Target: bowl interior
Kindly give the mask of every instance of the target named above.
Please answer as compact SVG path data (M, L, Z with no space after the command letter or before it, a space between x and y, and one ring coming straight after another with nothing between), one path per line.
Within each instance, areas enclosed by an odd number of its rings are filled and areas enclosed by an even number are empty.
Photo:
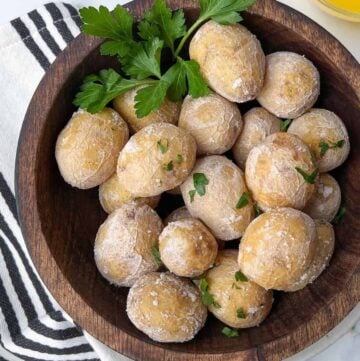
M355 218L359 213L359 203L355 194L359 189L359 183L356 175L360 173L360 153L353 151L360 142L360 117L359 104L355 93L333 63L330 54L325 54L305 40L301 35L272 20L253 14L245 14L244 24L259 38L266 54L280 50L294 51L304 55L312 61L320 71L321 79L321 95L316 105L336 112L344 121L349 132L352 148L349 158L334 174L342 189L343 201L347 209L346 218L335 227L337 243L334 256L329 267L315 283L294 294L276 293L274 307L269 317L259 327L243 330L238 338L232 339L221 336L222 324L210 315L205 328L191 342L184 344L162 344L164 348L186 352L207 353L211 344L211 353L224 353L242 350L274 340L289 333L307 321L320 309L326 306L336 294L347 283L360 261L350 255L360 253L360 239ZM73 288L93 310L108 322L135 337L149 343L154 343L132 325L126 315L125 308L128 289L111 286L97 271L93 257L93 244L98 227L106 217L99 203L97 189L83 191L72 188L62 180L55 161L54 149L57 136L75 110L72 100L84 76L105 67L117 67L112 59L100 56L98 50L91 52L77 68L72 72L59 92L46 121L37 152L36 169L36 194L42 230L52 254L58 266ZM180 196L165 195L160 202L159 211L162 217L183 203ZM185 13L190 24L196 16L197 11L188 9ZM257 103L253 102L239 107L244 111Z

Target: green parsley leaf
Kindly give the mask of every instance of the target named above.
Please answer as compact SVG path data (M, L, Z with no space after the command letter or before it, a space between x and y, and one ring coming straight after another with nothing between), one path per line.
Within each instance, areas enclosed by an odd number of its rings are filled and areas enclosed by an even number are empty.
M139 36L144 39L148 40L154 37L158 37L163 40L166 46L174 53L174 41L186 34L185 17L182 9L174 12L167 6L165 0L156 0L151 8L145 13L144 18L139 25Z
M203 304L207 306L212 305L216 308L221 308L221 307L214 299L213 295L209 293L208 288L209 288L207 280L205 278L201 278L199 287L200 285L201 296Z
M246 314L242 308L240 308L236 310L237 316L237 318L244 319L246 318Z
M90 75L85 78L80 90L76 95L73 104L91 113L96 113L100 111L112 100L119 95L136 87L145 83L140 81L124 79L114 69L105 69L100 71L98 75L94 74Z
M201 10L199 19L212 19L223 25L233 24L238 22L242 20L242 17L238 13L245 10L249 7L255 3L255 0L221 0L223 1L215 0L200 0L200 8Z
M345 143L345 140L343 139L336 142L337 143L333 143L331 142L330 144L323 141L322 140L319 144L320 152L320 156L324 156L327 151L327 150L332 149L338 148L342 148Z
M155 85L149 85L138 90L135 99L135 105L136 113L137 117L141 118L145 116L158 109L161 105L166 97L166 93L168 85L167 83L162 81L158 81Z
M176 158L176 162L177 164L181 164L183 161L183 156L181 154L177 154Z
M244 207L249 204L249 200L250 194L247 192L243 192L243 193L239 199L236 205L236 209L240 209Z
M153 39L133 45L131 49L125 58L125 62L123 62L123 69L128 76L133 77L139 80L147 78L150 76L154 76L160 79L161 77L160 65L161 51L163 47L163 41L157 38L153 38ZM168 87L167 85L166 91Z
M152 246L151 248L151 252L153 256L158 267L160 267L162 265L161 256L159 250L156 246Z
M134 20L132 15L122 6L117 5L112 13L104 6L100 6L98 10L94 7L83 7L79 12L83 23L82 30L86 34L105 38L127 42L133 39L132 29Z
M170 162L164 165L163 168L165 171L172 171L173 169L173 161L170 161Z
M241 271L237 271L234 276L235 276L236 281L247 282L248 280L248 279Z
M194 200L194 199L196 192L195 190L191 190L189 192L190 200L191 204Z
M235 329L228 327L224 327L222 330L222 334L226 335L224 336L231 338L240 336L239 335L239 333L237 329Z
M168 143L169 143L167 139L163 139L165 140L159 140L157 143L158 148L162 154L165 154L167 152L168 148Z
M262 214L263 212L257 204L254 204L255 213L256 217Z
M315 184L317 176L319 172L319 171L317 168L313 173L309 174L305 172L305 171L298 167L295 167L295 168L299 174L301 174L305 181L310 184Z
M292 121L291 119L287 119L285 120L280 122L280 132L286 132L290 125Z
M170 84L167 95L168 95L169 99L176 102L181 100L183 96L187 93L186 70L181 61L177 61L174 65L170 67L162 78Z
M211 93L203 77L200 72L200 67L198 63L194 60L189 60L187 61L181 61L182 66L185 68L189 94L194 98L205 96Z
M193 176L193 181L196 192L201 196L204 196L206 192L205 186L209 184L209 182L207 178L204 173L194 173Z
M346 213L346 209L345 207L341 207L338 211L336 215L332 221L332 224L336 225L337 224L342 220Z

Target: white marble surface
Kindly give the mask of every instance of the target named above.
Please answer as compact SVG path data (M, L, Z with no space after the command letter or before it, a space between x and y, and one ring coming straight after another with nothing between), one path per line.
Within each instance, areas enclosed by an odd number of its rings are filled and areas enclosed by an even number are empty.
M360 303L337 327L319 341L310 347L296 355L286 360L289 361L360 361ZM336 19L320 11L312 2L312 0L282 0L280 1L302 12L320 24L342 42L353 55L360 61L360 24L349 23L342 20ZM0 24L7 22L19 15L27 12L40 5L51 0L0 0L1 7L0 16ZM129 359L111 350L107 347L87 334L88 339L96 350L103 361L129 361ZM107 0L64 0L78 6L92 5L96 6L101 4L112 7L119 3L124 3L127 1Z

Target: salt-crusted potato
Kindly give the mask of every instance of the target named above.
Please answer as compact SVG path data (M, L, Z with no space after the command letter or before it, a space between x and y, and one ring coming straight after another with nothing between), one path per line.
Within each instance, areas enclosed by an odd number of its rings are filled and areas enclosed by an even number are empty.
M181 220L175 221L168 224L163 230L159 237L159 249L162 261L167 268L173 273L179 276L186 277L195 277L202 274L213 265L218 251L218 245L216 239L202 222L193 218L187 218Z
M128 203L111 213L99 229L96 236L94 248L95 261L98 269L104 278L114 285L129 287L133 285L136 280L147 272L156 271L158 267L157 263L152 253L152 247L157 247L158 242L158 238L163 228L162 221L154 210L147 205L138 205L134 203Z
M210 87L216 92L231 101L241 103L254 99L258 94L263 86L265 70L265 56L260 44L255 35L250 32L243 26L239 24L227 25L221 25L212 20L202 25L190 42L189 50L190 58L196 60L200 66L200 70Z
M227 325L236 328L245 328L257 326L264 320L271 310L273 298L272 291L268 291L249 280L236 280L236 274L239 270L237 259L238 252L235 250L227 249L219 252L215 262L215 267L209 270L204 276L208 284L208 291L213 297L216 304L212 304L208 306L209 311L217 318Z
M246 160L251 149L263 141L267 136L280 131L280 120L265 109L260 107L257 107L250 110L243 116L244 126L232 149L232 152L236 163L243 169L245 169Z
M329 223L325 221L315 220L316 230L317 231L316 246L313 261L308 269L297 282L296 282L286 291L293 292L299 290L303 288L308 284L313 282L324 270L328 265L334 251L335 241L335 236L333 226Z
M252 149L247 157L245 174L247 184L255 200L262 210L278 207L290 207L298 209L303 209L313 193L315 188L314 184L308 183L300 173L301 170L310 175L316 170L310 150L304 142L299 138L291 134L285 133L276 133L269 136L261 143Z
M341 201L341 191L339 185L335 179L329 174L323 173L319 177L315 187L315 192L306 205L303 211L308 214L314 219L319 219L324 220L330 222L334 219L340 207Z
M302 116L294 120L289 127L288 132L299 136L309 147L318 161L320 172L327 172L341 165L346 159L350 150L350 146L349 137L345 126L341 119L333 112L323 109L312 109Z
M164 225L167 226L169 223L181 220L188 218L191 218L191 214L190 213L185 206L181 207L176 209L167 216L164 221Z
M178 277L169 272L163 273L152 272L145 275L138 279L129 292L127 300L127 313L130 320L136 327L152 339L159 342L185 342L191 340L204 325L207 317L207 309L202 303L200 293L196 286L192 284L190 280Z
M129 131L125 122L116 111L106 108L99 113L93 114L80 110L76 112L59 135L56 144L55 155L60 172L65 181L74 187L85 189L91 188L97 186L102 183L112 175L116 169L116 163L119 152L123 148L129 137Z
M231 102L217 94L213 93L209 95L195 99L190 96L186 97L182 105L179 121L179 127L187 130L195 138L197 145L197 155L212 154L222 154L229 150L233 145L242 128L242 123L241 114L236 104Z
M318 98L320 90L320 77L318 71L311 61L300 55L292 52L283 51L281 52L276 52L266 56L266 69L264 85L257 97L258 102L269 111L280 118L295 118L300 116L312 107Z
M159 195L163 192L174 188L179 185L186 179L194 165L196 154L196 143L193 137L186 131L168 123L156 123L148 126L133 135L120 153L118 161L117 172L120 184L129 192L137 197L147 197Z
M150 124L157 123L170 123L176 125L178 121L181 106L181 102L173 102L167 99L162 103L159 109L142 118L138 118L136 114L135 105L135 98L136 94L139 89L139 87L131 90L115 98L113 102L113 106L116 111L122 116L129 126L131 134L133 134Z
M279 208L262 214L253 221L248 227L240 243L238 261L241 271L251 280L266 289L273 289L287 291L304 275L313 260L316 248L316 229L314 221L307 215L300 211L290 208Z
M110 213L124 204L131 202L135 202L137 204L142 205L146 204L153 208L155 208L158 204L160 199L160 195L151 197L135 197L125 189L122 186L119 181L116 173L106 181L100 185L99 190L99 198L101 205L105 212Z
M181 186L182 195L186 206L192 216L201 220L209 228L216 238L224 241L231 240L241 237L246 228L254 216L254 209L245 181L243 172L232 162L224 156L218 156L214 155L198 159L194 168L191 174ZM203 183L205 194L201 195L194 190L197 183ZM238 205L240 198L246 198L247 203Z

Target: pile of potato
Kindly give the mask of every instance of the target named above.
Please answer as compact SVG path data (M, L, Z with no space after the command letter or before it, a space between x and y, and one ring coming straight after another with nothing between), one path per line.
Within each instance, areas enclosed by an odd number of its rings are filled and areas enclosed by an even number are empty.
M182 104L166 100L159 110L141 119L137 119L134 107L135 90L118 97L110 107L94 115L79 109L57 138L56 157L61 174L70 185L83 189L99 186L99 196L102 207L110 215L98 230L94 248L95 262L102 276L114 285L128 287L127 313L133 324L152 339L161 342L183 342L192 339L205 323L208 310L217 318L230 327L243 328L259 325L269 313L273 302L272 290L291 292L301 289L316 279L328 264L333 253L335 238L331 222L340 207L341 195L338 183L328 172L343 163L348 155L350 146L347 131L341 119L329 110L312 108L320 93L320 76L314 65L303 56L290 52L278 52L265 56L258 39L240 24L224 26L210 20L197 31L189 47L190 58L198 61L202 73L213 91L210 95L195 99L187 95ZM174 211L163 222L155 210L163 192L181 193L185 206ZM261 104L242 116L237 104L255 99ZM223 249L227 241L240 239L239 249ZM280 131L284 122L278 118L294 119L287 131ZM233 161L223 154L232 150Z

